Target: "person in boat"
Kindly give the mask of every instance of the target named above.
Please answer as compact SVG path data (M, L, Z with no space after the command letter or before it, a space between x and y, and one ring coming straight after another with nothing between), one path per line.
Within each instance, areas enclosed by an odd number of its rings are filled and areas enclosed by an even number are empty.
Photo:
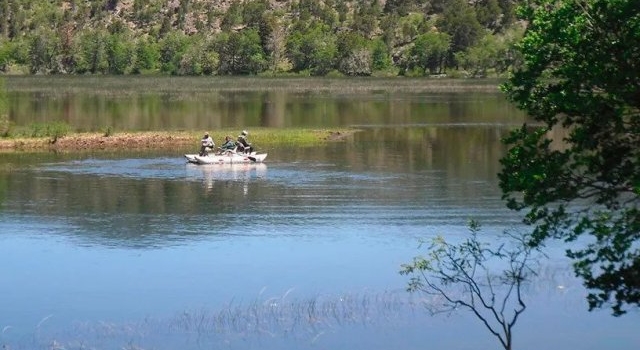
M219 149L219 153L221 153L221 154L228 151L234 151L236 148L236 144L230 136L225 136L225 143L220 146Z
M248 141L247 139L248 133L246 130L243 130L239 136L237 138L237 142L238 150L245 153L250 153L254 150L253 149L251 145Z
M210 136L208 132L205 132L205 133L201 141L201 147L199 155L201 156L205 156L209 153L208 152L213 150L215 146L215 144L213 140Z

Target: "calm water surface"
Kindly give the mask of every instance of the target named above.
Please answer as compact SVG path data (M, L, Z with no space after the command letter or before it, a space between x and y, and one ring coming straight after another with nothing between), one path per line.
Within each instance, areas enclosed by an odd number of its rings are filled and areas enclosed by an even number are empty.
M469 218L480 220L486 237L495 237L505 228L518 225L518 218L504 208L497 185L498 159L503 151L499 141L511 127L514 115L465 123L455 120L421 123L418 117L407 125L380 125L376 119L350 140L317 148L271 148L265 164L222 166L195 166L186 164L181 153L92 153L68 155L0 154L0 270L2 294L0 301L0 342L12 349L49 349L56 345L75 350L92 346L99 349L139 348L144 349L419 349L496 349L500 344L467 312L430 317L421 306L419 297L403 292L408 279L398 274L401 264L420 254L419 241L440 234L453 241L464 238ZM587 313L583 290L560 254L561 247L552 247L538 279L525 290L529 306L514 329L517 349L637 349L640 343L637 327L640 317L636 311L617 319L604 312Z
M209 130L225 128L270 127L313 127L405 125L432 123L520 123L523 115L498 92L497 81L486 82L485 92L469 91L462 93L456 92L465 85L457 82L452 88L445 82L441 88L437 82L421 79L356 80L326 79L292 79L256 80L242 77L218 80L209 78L167 78L163 79L139 77L7 77L9 119L16 128L29 128L32 124L56 121L68 123L74 131L131 130Z

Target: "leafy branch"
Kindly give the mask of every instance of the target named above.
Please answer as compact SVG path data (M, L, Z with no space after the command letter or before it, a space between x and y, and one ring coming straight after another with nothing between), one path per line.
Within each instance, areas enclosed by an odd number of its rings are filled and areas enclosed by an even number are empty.
M535 276L539 258L544 255L540 250L529 245L530 235L509 231L503 232L502 243L495 248L479 239L480 225L472 220L469 224L470 236L460 243L456 244L448 242L441 236L435 237L428 246L426 256L415 257L411 263L402 265L400 274L411 276L406 289L410 292L419 292L435 297L438 302L425 305L432 314L453 312L461 308L471 311L500 342L505 350L510 350L512 346L513 329L520 315L525 311L526 307L522 293L523 286L531 277ZM499 273L493 272L500 269Z

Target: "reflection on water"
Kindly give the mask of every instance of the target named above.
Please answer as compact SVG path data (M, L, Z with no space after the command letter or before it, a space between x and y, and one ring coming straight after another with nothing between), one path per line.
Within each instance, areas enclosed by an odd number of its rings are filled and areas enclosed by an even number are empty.
M108 93L74 92L48 94L39 92L35 88L24 91L10 91L7 98L10 121L17 126L27 126L33 123L44 123L52 121L64 121L78 131L101 131L108 127L114 130L209 130L223 128L236 128L257 127L280 128L292 127L321 128L357 125L411 125L427 123L493 123L508 124L521 121L524 115L506 100L502 94L496 92L440 93L417 91L378 92L345 90L329 94L283 90L247 91L157 91L149 90Z
M263 163L254 163L238 164L231 163L227 164L214 164L204 165L186 164L186 178L191 180L202 181L207 191L213 191L215 181L242 181L244 184L242 194L247 197L248 193L249 181L257 179L265 179L267 175L267 165Z
M495 181L498 165L497 159L502 153L500 139L507 130L499 127L428 127L367 129L356 134L352 142L330 144L323 148L275 150L268 163L200 166L189 164L180 155L107 158L79 157L72 159L56 159L28 170L10 172L0 177L0 188L13 189L0 198L5 204L6 212L47 217L48 221L60 216L80 228L91 227L92 239L103 237L124 237L123 245L156 239L160 245L167 244L166 237L192 236L213 231L227 234L228 227L249 220L268 232L282 232L298 226L306 230L311 226L338 226L347 231L384 222L394 230L400 227L410 234L422 231L424 226L455 227L472 216L490 226L514 223L514 218L504 209ZM118 225L137 229L115 230Z
M53 345L80 350L82 344L99 348L224 349L388 348L417 349L425 344L442 349L496 348L497 343L470 314L430 317L404 290L407 280L398 274L399 266L421 252L418 241L439 234L455 240L467 233L467 219L478 219L488 240L520 221L504 207L496 181L499 157L503 152L500 140L509 129L498 124L398 127L366 128L347 142L332 143L322 147L273 149L266 164L196 166L187 163L181 154L39 155L37 160L25 155L1 155L0 182L0 275L3 294L0 300L0 343L15 349L51 349ZM514 332L521 349L607 347L603 339L615 339L615 349L635 349L640 340L636 332L638 313L615 319L604 313L587 313L582 286L572 277L560 245L554 247L539 279L525 291L530 304Z

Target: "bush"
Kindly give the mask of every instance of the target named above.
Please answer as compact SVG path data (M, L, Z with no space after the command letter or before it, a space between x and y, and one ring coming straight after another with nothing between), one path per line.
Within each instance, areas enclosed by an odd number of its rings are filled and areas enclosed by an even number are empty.
M1 115L0 116L0 137L8 137L10 132L10 122L7 114L3 114Z
M114 130L111 126L107 126L104 130L103 135L105 137L109 137L113 135L114 134Z
M55 121L57 122L45 123L35 123L31 124L30 129L31 130L30 135L32 137L49 137L54 144L58 139L63 137L67 135L71 128L69 124L63 122Z

